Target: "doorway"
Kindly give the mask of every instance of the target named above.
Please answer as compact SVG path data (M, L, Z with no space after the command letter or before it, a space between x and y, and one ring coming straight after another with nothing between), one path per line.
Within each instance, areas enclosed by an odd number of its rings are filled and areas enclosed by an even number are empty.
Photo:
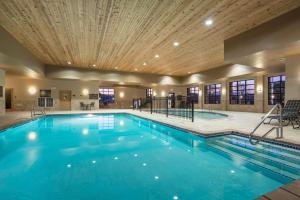
M60 90L59 93L59 110L71 110L71 90Z
M168 96L169 96L170 104L170 108L175 108L175 93L174 92L170 92Z
M10 109L12 109L12 97L13 89L11 88L5 88L5 108L9 110Z

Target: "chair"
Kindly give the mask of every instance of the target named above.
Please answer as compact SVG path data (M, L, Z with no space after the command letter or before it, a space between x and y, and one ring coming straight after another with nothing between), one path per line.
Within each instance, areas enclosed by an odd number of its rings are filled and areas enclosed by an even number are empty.
M91 111L93 107L93 110L95 106L95 102L91 102L89 108Z
M283 107L282 112L282 120L287 121L289 122L285 125L289 125L291 123L293 126L293 128L297 128L295 125L295 123L298 124L300 109L300 100L288 100L285 106ZM270 124L272 120L280 120L280 116L278 113L277 115L273 115L268 117L269 120L270 118L269 122L265 123L266 124Z
M86 110L86 107L84 103L82 102L80 102L80 106L81 110Z

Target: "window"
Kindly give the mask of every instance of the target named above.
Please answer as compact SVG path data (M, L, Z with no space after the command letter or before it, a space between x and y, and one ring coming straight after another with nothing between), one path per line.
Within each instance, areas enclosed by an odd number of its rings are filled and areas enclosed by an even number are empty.
M230 104L243 104L252 105L254 104L255 82L254 80L241 80L243 81L238 81L230 82Z
M274 105L278 103L283 104L284 104L285 92L285 81L286 77L283 75L278 75L280 76L276 76L268 77L268 104L270 105Z
M152 88L147 88L146 91L146 98L152 97L153 93L153 92Z
M221 102L221 84L212 84L210 85L206 85L205 88L205 104L220 104Z
M53 107L54 103L53 98L45 97L39 97L38 100L38 106L41 107Z
M199 103L198 102L199 92L199 87L189 87L191 88L187 88L187 96L191 98L191 101L192 99L195 104Z
M115 90L111 88L100 88L99 91L99 98L101 99L99 99L101 103L105 104L114 103L115 97Z

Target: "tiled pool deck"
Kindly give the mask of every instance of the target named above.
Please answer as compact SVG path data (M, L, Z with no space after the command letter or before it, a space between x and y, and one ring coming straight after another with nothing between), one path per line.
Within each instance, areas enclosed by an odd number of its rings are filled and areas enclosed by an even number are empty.
M247 136L260 121L264 114L260 113L239 112L223 111L215 111L229 116L227 118L215 119L203 119L195 118L194 123L190 120L172 116L167 117L162 114L151 114L147 112L143 112L126 109L102 109L104 110L80 111L54 111L46 113L48 114L70 114L93 113L128 113L145 118L156 121L200 134L207 137L215 135L226 134L234 132ZM295 181L295 182L288 184L260 197L259 199L271 199L275 200L284 199L300 199L300 180ZM0 116L0 130L2 130L16 125L31 120L30 112L7 112L4 116ZM284 129L283 139L277 139L274 141L282 142L288 145L291 145L297 148L300 148L300 129L293 129L292 126L286 126ZM255 135L261 136L273 126L263 124ZM271 133L268 137L268 139L273 141L276 137L275 133Z

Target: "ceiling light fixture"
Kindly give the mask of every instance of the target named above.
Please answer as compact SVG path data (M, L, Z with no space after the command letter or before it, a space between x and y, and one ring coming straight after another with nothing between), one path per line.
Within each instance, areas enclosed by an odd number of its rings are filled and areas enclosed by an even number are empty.
M138 71L138 69L136 68L133 70Z
M96 64L93 64L93 67L96 67Z
M115 69L118 69L118 67L115 67Z
M206 21L205 19L205 24L206 26L210 26L213 25L213 20L211 19L207 19Z
M145 66L148 64L145 62L142 64Z
M180 46L179 45L179 42L175 42L177 41L173 42L173 46L176 47Z
M188 74L191 74L191 72L188 72Z
M159 58L160 57L157 53L155 56L155 58Z
M67 61L67 64L70 65L72 64L71 61Z

